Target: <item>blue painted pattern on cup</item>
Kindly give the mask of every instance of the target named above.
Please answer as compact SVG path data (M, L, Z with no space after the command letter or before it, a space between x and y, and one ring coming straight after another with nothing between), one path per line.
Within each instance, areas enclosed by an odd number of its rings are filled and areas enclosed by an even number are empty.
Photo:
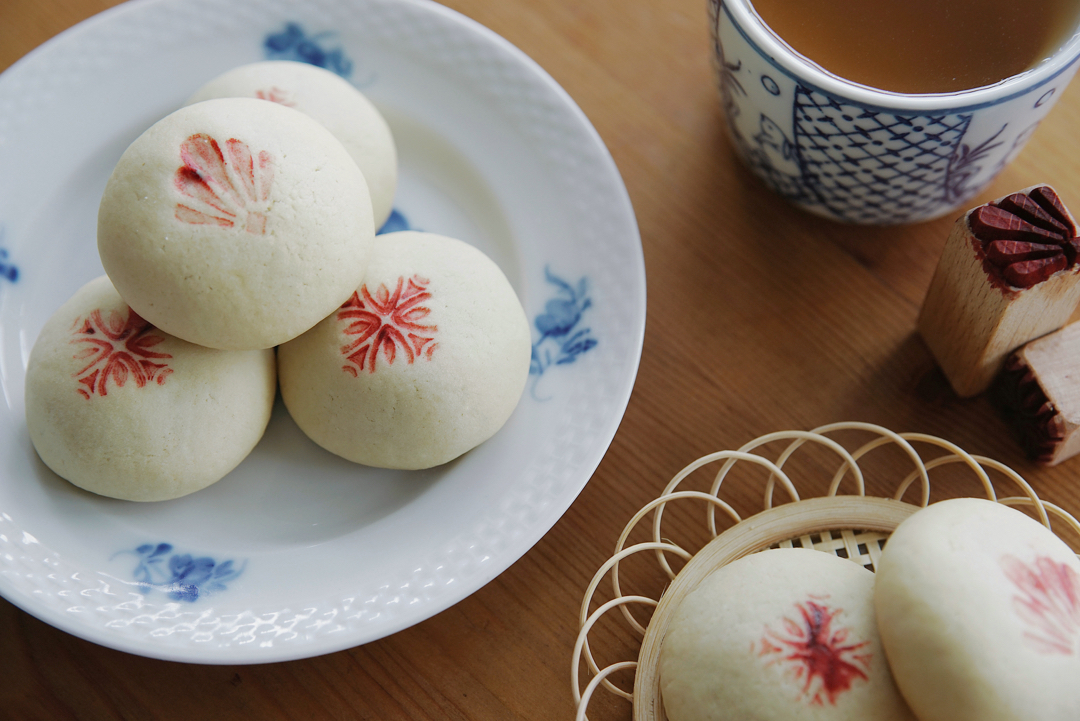
M845 223L894 224L924 221L949 213L977 194L1015 157L1076 72L1080 55L1080 34L1075 36L1054 55L1035 68L994 85L953 93L910 95L877 90L843 80L796 54L762 23L747 0L713 0L710 4L719 88L730 137L747 166L773 190L810 212Z

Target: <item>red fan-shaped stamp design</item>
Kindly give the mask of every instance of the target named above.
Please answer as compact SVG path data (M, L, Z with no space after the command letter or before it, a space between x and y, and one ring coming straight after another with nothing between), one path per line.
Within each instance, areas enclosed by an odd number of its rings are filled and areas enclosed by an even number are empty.
M88 400L94 395L107 396L110 380L118 388L123 387L130 378L140 388L153 381L161 386L173 371L162 361L171 358L170 354L153 351L152 348L164 340L163 336L155 332L155 328L129 308L127 317L113 310L105 319L100 310L94 310L86 318L78 317L72 327L73 338L70 343L80 348L73 358L86 364L72 375L86 388L78 387L78 393Z
M802 684L801 695L813 705L835 704L839 695L851 688L857 680L867 681L872 655L866 648L870 641L854 641L848 628L838 626L836 619L844 611L832 608L817 600L809 600L796 604L797 618L786 617L781 620L779 631L766 626L758 656L766 660L767 665L781 664L792 678Z
M387 363L393 365L400 349L410 365L420 356L430 360L437 345L434 335L437 331L437 325L421 323L430 313L430 309L422 304L432 297L427 287L431 281L415 275L407 281L401 276L392 291L381 283L372 295L365 284L338 310L337 319L348 323L344 330L345 335L357 337L340 349L348 361L342 369L354 376L365 369L372 373L376 371L376 360L380 352Z
M201 133L189 136L181 145L180 154L183 164L174 175L174 187L188 199L176 205L175 218L185 223L213 225L225 228L240 227L252 234L264 234L269 196L274 176L274 163L269 153L262 150L255 156L247 144L234 138L225 141L224 148L213 138L206 134Z
M1013 608L1028 627L1023 636L1028 644L1041 653L1052 654L1075 655L1080 645L1080 576L1072 567L1043 556L1038 556L1031 565L1014 556L1005 554L999 562L1005 574L1019 591L1013 598Z
M274 102L289 107L295 107L294 96L290 91L282 89L276 86L273 86L269 88L259 89L255 91L255 98Z

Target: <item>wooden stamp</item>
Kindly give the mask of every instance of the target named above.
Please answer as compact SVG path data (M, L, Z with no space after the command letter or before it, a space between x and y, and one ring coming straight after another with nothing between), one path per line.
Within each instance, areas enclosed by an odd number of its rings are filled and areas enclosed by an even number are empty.
M943 251L919 316L917 327L957 395L968 398L987 389L1001 369L1008 354L1029 341L1063 327L1080 300L1080 241L1076 237L1076 221L1050 186L1034 186L969 211L956 222Z
M1074 323L1027 344L1010 355L995 385L995 395L1007 418L1014 427L1022 446L1031 458L1046 465L1055 465L1080 452L1080 332L1080 323Z

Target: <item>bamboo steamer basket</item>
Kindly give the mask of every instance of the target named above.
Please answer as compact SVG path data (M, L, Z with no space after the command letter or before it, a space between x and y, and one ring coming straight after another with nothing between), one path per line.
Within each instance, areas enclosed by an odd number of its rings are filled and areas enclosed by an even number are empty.
M734 451L723 451L700 458L682 469L655 499L639 510L624 528L612 556L597 570L583 597L571 671L571 683L579 721L584 721L590 699L599 688L632 702L634 721L666 721L659 685L659 656L669 623L682 600L714 570L737 559L771 547L800 547L838 555L873 571L890 534L903 520L930 502L930 471L954 463L971 473L986 498L1010 506L1023 507L1050 530L1065 526L1080 539L1080 523L1066 511L1041 499L1018 473L991 458L971 455L944 439L920 433L897 433L867 423L836 423L809 431L786 431L763 436ZM802 498L799 493L800 478L789 476L783 466L808 443L823 446L835 455L840 464L824 496ZM705 525L712 539L693 554L663 536L664 508L670 503L692 499L707 502ZM622 619L641 639L636 658L598 666L588 639L599 620L616 608ZM768 472L762 511L744 519L720 495L722 484L737 464L755 464ZM868 496L860 458L883 446L897 446L912 462L911 472L896 480L890 497ZM659 598L623 592L619 565L636 554L652 554L658 568L670 581ZM709 491L679 490L681 484L697 470L719 466ZM845 430L869 434L871 439L851 452L829 436ZM649 515L653 515L651 540L627 546L629 536ZM609 680L610 675L633 668L633 690L622 689ZM787 445L774 461L757 452L762 446L787 441ZM599 586L610 573L613 597L605 602L596 601ZM629 610L634 605L654 608L647 625L640 623ZM1013 489L1014 495L1000 496L988 471ZM936 448L940 455L925 461L914 445ZM718 533L716 517L720 511L735 523ZM774 507L774 496L778 485L790 501ZM855 487L855 494L837 494L845 478ZM670 565L669 554L686 563L677 574ZM919 496L914 503L903 500L908 494ZM591 678L582 689L583 675Z

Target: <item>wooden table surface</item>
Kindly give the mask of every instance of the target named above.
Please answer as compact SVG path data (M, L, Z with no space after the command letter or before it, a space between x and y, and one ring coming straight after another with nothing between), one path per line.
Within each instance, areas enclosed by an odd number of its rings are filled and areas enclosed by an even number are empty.
M592 480L562 519L521 559L488 585L442 614L377 642L313 659L253 666L199 666L146 659L94 645L59 631L0 599L0 719L556 719L573 717L569 672L581 596L594 571L608 557L624 524L684 465L708 452L736 447L764 433L852 419L943 436L970 451L995 457L1023 473L1042 497L1080 515L1080 459L1047 470L1027 462L987 398L960 400L952 394L915 331L916 316L953 217L909 227L869 229L836 225L798 211L748 177L727 138L711 65L705 0L451 0L447 4L505 37L539 63L578 103L608 146L627 185L641 231L648 281L647 326L639 376L620 429ZM1041 181L1053 184L1073 206L1080 206L1080 164L1066 149L1074 146L1080 87L1074 83L1016 161L979 197L979 202ZM112 0L0 0L0 70L71 25L117 3ZM596 700L593 718L630 718L629 704L605 695ZM613 657L631 648L633 637L614 627L600 637ZM958 482L937 484L934 498L978 491Z

